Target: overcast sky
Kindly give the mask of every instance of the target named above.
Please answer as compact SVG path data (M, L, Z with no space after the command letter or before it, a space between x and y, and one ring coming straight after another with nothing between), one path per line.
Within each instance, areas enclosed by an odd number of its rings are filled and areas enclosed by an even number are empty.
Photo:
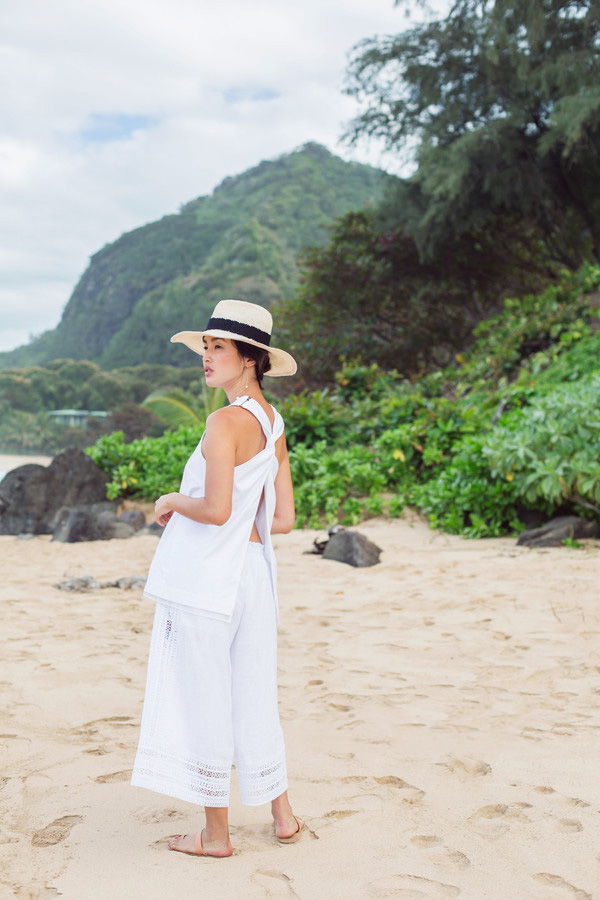
M209 192L224 178L314 140L347 159L361 160L394 171L394 161L374 145L353 150L338 143L345 125L357 110L353 101L341 93L349 50L362 38L401 31L411 23L392 0L228 0L222 3L197 0L23 0L4 4L0 14L0 71L2 80L0 130L0 350L10 349L58 323L63 308L93 253L128 230L178 210L182 203Z

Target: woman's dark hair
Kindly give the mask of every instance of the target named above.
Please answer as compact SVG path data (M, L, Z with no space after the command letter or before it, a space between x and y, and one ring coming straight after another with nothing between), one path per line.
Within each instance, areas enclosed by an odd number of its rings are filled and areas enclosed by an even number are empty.
M268 351L249 343L235 339L232 340L238 351L243 358L249 358L255 361L255 372L259 387L262 387L262 382L263 376L271 369L271 363Z

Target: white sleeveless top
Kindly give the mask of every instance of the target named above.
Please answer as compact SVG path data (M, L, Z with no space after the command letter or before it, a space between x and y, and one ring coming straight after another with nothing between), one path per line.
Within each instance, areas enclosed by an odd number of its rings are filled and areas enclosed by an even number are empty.
M250 536L255 520L270 570L274 601L277 607L276 582L276 562L271 540L271 529L275 507L275 478L279 469L274 444L284 431L283 417L276 411L273 426L258 402L246 396L236 399L232 405L244 407L258 419L266 438L266 446L251 459L235 467L232 500L232 512L226 523L220 526L199 523L175 512L165 527L151 565L144 591L145 597L179 604L211 617L231 621ZM191 497L203 497L205 493L206 462L201 450L202 438L185 467L180 489L181 493Z

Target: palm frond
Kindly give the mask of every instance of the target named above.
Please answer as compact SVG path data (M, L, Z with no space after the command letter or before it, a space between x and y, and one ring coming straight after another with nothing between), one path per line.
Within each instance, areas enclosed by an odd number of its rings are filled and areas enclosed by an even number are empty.
M144 400L143 405L154 413L167 427L175 429L183 425L204 426L207 416L224 405L226 401L226 395L222 388L208 389L203 385L201 397L198 401L192 394L176 388L164 388L156 390Z

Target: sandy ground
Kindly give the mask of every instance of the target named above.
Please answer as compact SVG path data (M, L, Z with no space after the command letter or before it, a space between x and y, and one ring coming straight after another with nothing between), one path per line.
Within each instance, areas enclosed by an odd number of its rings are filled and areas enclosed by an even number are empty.
M165 837L199 827L203 813L197 807L128 785L138 734L153 608L138 590L107 588L80 595L58 590L54 584L70 576L89 574L102 581L145 572L157 543L154 536L72 545L52 544L49 538L0 538L2 645L0 751L0 897L130 900L294 898L326 900L396 897L405 900L583 900L600 897L599 827L600 793L600 623L598 543L581 549L523 550L511 540L468 541L432 533L417 519L367 522L359 528L384 549L380 565L362 571L306 554L316 533L304 531L276 538L280 570L280 709L287 745L291 799L309 828L299 844L282 847L274 841L267 807L242 807L234 777L231 817L235 855L227 860L199 859L167 851Z
M16 467L27 464L38 464L46 466L52 461L52 457L47 456L33 455L29 456L10 454L0 454L0 473L5 473Z

